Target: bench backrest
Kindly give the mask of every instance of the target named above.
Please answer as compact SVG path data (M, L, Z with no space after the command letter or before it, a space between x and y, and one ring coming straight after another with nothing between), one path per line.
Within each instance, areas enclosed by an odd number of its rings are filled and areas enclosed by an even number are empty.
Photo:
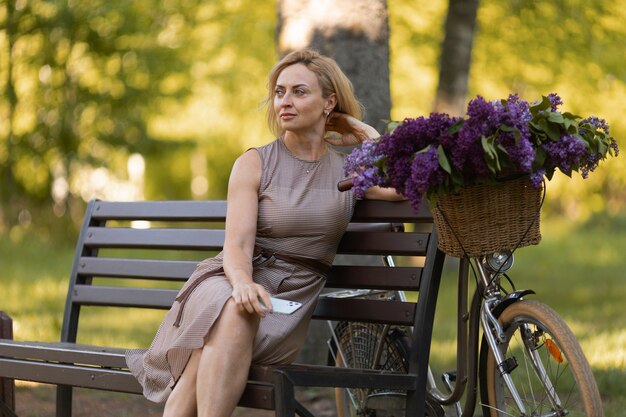
M177 290L195 269L197 262L221 250L224 238L226 201L167 201L111 202L93 200L89 203L80 235L72 268L62 330L62 342L76 342L81 306L105 306L168 309L174 301ZM407 202L358 201L350 226L339 244L339 253L351 255L388 255L417 257L425 262L417 266L413 262L393 268L365 265L334 265L327 282L328 288L357 289L399 289L413 291L428 289L431 277L440 275L443 256L436 248L436 236L432 231L432 217L426 208L416 214ZM428 308L413 302L387 301L363 299L320 298L313 318L333 320L349 320L412 326L425 314L417 309ZM358 224L390 223L407 225L397 230L363 227ZM163 288L163 281L176 283L173 287ZM122 278L131 285L119 285L118 278ZM434 291L436 297L437 281Z

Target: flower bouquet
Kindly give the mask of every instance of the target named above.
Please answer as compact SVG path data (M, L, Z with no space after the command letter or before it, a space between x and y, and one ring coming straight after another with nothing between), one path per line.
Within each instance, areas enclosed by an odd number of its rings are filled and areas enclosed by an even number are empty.
M389 124L389 132L377 139L366 141L346 158L345 174L353 177L353 190L357 198L363 196L367 188L375 185L394 188L408 199L414 209L418 210L424 198L429 201L439 238L439 247L451 256L478 256L505 249L511 250L540 242L539 213L544 179L550 180L557 169L569 176L577 170L585 179L607 155L617 156L619 150L606 122L594 116L584 118L558 109L563 104L558 94L551 94L534 103L524 101L512 93L506 100L488 101L479 96L468 103L466 118L458 118L435 112L428 117L409 118Z

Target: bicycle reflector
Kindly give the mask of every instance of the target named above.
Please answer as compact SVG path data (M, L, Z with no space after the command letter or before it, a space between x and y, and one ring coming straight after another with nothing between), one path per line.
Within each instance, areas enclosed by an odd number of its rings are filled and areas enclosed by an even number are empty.
M492 272L496 273L500 273L504 272L508 270L512 267L514 261L512 252L507 250L493 253L486 256L484 261L488 269Z
M550 339L546 339L545 343L547 348L547 349L552 356L559 364L563 362L564 360L561 351L557 345Z

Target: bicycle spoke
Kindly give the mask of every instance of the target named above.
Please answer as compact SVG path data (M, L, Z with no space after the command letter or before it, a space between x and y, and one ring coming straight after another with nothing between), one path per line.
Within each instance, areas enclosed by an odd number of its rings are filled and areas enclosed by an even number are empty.
M504 411L499 409L499 408L484 403L480 403L480 407L481 406L484 408L490 409L498 412L507 416L510 416L515 417L515 415Z
M526 415L530 417L557 417L561 416L576 417L602 416L602 403L591 371L576 340L564 323L551 309L541 303L525 300L513 304L504 311L498 319L502 321L506 340L499 349L506 361L513 362L512 358L516 358L517 366L509 370L509 375L526 410ZM483 395L483 411L491 417L500 417L511 415L520 416L519 409L502 378L492 356L487 354L480 376L488 379L485 385L487 393Z

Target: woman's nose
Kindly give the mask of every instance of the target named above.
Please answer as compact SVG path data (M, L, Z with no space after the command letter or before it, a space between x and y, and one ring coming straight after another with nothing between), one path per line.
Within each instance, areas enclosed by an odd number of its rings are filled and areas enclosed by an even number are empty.
M291 106L292 102L290 93L286 93L281 97L280 102L281 106Z

